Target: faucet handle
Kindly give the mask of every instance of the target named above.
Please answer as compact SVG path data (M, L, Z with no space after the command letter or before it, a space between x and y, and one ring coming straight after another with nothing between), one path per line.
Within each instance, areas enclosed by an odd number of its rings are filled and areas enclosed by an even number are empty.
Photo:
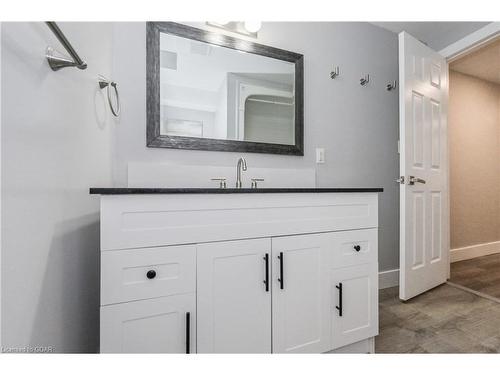
M227 187L226 178L224 177L218 177L216 178L211 178L212 181L219 181L219 188L225 189Z
M265 180L262 178L252 178L251 181L251 188L255 188L254 189L258 187L258 182L261 182Z

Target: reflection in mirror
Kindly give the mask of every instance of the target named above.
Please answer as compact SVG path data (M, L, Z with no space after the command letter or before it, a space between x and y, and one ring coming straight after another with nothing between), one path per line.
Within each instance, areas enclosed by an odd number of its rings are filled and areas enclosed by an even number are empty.
M160 41L160 135L256 142L289 145L295 145L295 63L251 53L161 32Z

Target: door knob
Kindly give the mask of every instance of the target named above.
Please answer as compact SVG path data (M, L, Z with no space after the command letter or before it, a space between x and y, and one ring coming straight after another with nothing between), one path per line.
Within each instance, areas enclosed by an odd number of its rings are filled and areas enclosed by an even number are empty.
M420 183L425 184L426 182L425 180L420 178L416 178L415 176L409 176L408 183L410 185L414 185L416 183Z

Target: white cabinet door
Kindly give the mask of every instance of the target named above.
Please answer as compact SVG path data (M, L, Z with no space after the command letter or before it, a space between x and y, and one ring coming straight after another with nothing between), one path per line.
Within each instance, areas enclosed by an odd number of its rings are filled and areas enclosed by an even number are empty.
M220 242L198 245L197 254L197 266L198 352L203 353L271 353L271 347L271 253L271 239L253 239L252 240ZM266 274L268 282L266 287Z
M338 269L331 271L331 279L332 285L331 290L333 295L331 311L332 311L332 340L333 348L338 348L374 336L378 335L378 284L377 263L363 265Z
M101 337L100 348L102 353L188 353L196 351L196 304L195 293L191 293L111 305L101 307Z
M273 276L273 293L272 297L273 309L273 353L320 353L330 350L330 330L331 332L329 281L328 277L329 249L328 234L312 234L296 236L272 238Z

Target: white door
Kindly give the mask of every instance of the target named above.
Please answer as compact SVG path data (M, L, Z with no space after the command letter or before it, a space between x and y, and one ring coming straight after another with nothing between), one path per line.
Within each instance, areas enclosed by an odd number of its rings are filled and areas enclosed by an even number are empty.
M331 271L332 292L333 294L332 305L332 344L334 349L378 335L378 268L378 263L366 264L338 269Z
M126 303L115 304L101 307L101 331L100 352L105 353L189 353L196 352L196 302L194 293L189 293Z
M404 177L404 184L400 184L400 299L407 300L445 282L447 277L449 240L447 134L448 68L446 60L440 55L403 31L399 36L400 121L400 175Z
M271 242L270 238L238 241L218 242L198 245L197 256L197 272L198 348L199 353L271 353Z
M297 236L272 238L273 272L272 314L273 320L273 353L320 353L330 350L330 305L328 273L328 255L329 247L328 234L314 234Z

